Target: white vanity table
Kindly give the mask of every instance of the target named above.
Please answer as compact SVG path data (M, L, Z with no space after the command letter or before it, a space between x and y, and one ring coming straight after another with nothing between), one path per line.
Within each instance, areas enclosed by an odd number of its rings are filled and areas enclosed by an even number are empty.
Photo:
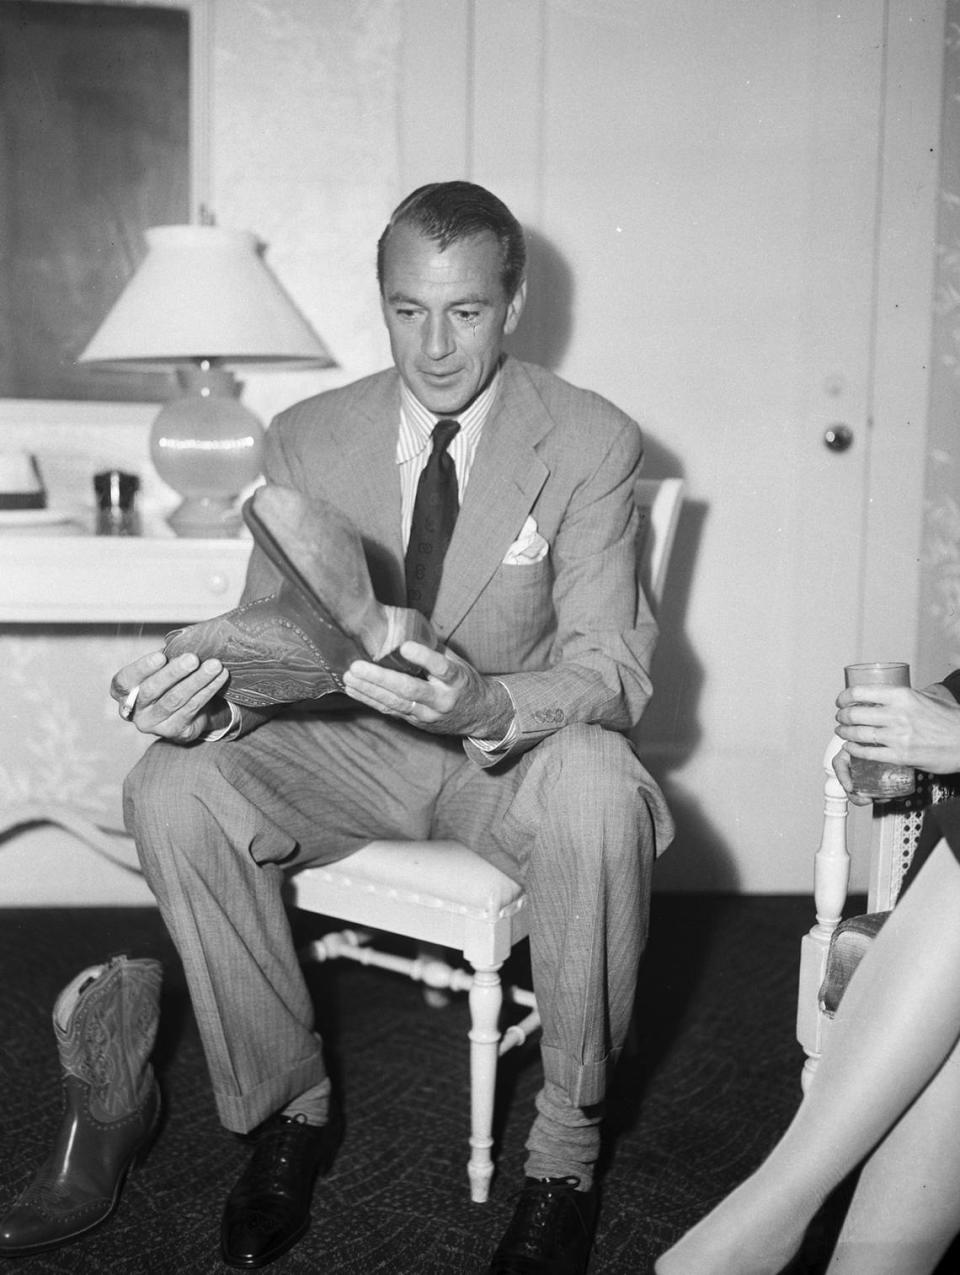
M0 624L88 624L121 623L160 624L198 621L231 609L239 598L252 542L248 539L194 540L165 536L121 537L74 534L30 535L0 535Z
M252 543L251 539L189 540L169 535L118 537L93 535L78 526L76 533L0 534L0 632L32 642L32 634L48 640L60 631L102 633L104 626L167 626L198 621L229 610L239 600ZM49 798L18 800L17 788L0 803L0 836L27 829L27 834L4 846L3 872L30 876L32 889L51 891L57 899L76 897L68 878L74 873L84 890L94 889L90 901L148 902L146 886L135 880L135 856L129 843L67 800ZM35 723L18 714L16 703L5 728L22 735L27 750ZM74 837L95 853L78 863L67 844ZM65 833L70 834L62 848L45 857L43 849ZM116 712L106 699L104 678L103 713ZM98 895L90 877L104 879ZM112 719L99 730L115 729ZM45 876L47 886L34 883Z
M135 856L128 842L115 834L121 825L120 794L123 777L148 741L121 721L107 691L112 674L124 663L161 644L164 630L228 611L239 599L252 542L250 538L199 540L175 537L165 520L178 499L157 477L149 458L148 435L158 404L0 401L0 446L36 454L47 489L51 523L32 527L7 518L0 527L0 885L0 905L146 902L151 899L142 880L134 876ZM93 474L113 467L133 473L142 481L136 504L145 534L135 537L95 535Z
M3 448L27 450L37 458L48 493L48 505L53 516L62 515L63 521L32 527L27 516L19 527L14 518L0 524L0 625L143 623L163 624L207 618L233 606L239 596L252 541L248 538L205 540L179 539L166 525L166 515L177 504L177 496L160 482L149 460L148 431L159 405L120 403L70 403L0 400L0 436ZM145 534L135 537L94 535L93 475L113 467L137 474L141 485L136 501Z

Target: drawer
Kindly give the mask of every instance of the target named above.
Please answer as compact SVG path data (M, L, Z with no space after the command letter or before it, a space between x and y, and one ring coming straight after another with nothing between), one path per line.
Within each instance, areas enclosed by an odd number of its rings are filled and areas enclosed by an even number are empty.
M71 536L17 536L0 538L0 623L94 623L127 622L152 623L189 622L213 616L234 607L240 596L252 543L249 539L207 541L172 538Z

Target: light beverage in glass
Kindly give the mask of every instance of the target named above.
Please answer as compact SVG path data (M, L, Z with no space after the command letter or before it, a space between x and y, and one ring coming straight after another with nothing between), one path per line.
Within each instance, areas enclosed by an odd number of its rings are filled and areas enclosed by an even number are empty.
M855 792L861 796L877 800L886 800L911 795L915 790L915 773L912 767L897 765L850 755L850 770ZM844 668L846 688L879 685L910 687L910 665L899 662L875 662L849 665ZM865 698L857 702L868 704L872 702Z

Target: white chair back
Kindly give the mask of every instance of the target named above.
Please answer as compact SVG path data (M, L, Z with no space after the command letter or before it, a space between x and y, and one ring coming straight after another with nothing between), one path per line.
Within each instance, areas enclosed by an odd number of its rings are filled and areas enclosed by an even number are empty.
M681 478L641 478L636 485L637 502L644 524L641 530L642 540L639 557L640 577L651 608L656 612L661 604L666 577L683 501L684 483Z

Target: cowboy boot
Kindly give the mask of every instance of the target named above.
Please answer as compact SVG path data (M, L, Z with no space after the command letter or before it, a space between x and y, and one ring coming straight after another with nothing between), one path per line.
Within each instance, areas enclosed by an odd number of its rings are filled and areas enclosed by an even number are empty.
M423 670L401 659L396 650L404 640L413 640L436 649L440 641L428 620L415 610L380 603L373 592L361 537L354 526L335 506L274 483L258 488L243 506L243 514L256 542L281 573L281 583L276 593L246 603L223 615L167 634L165 650L168 660L189 651L202 660L217 657L231 674L223 695L232 702L253 707L308 701L343 690L342 674L353 660L364 659L419 676Z
M52 1248L79 1237L108 1218L117 1205L123 1182L138 1155L145 1150L158 1122L161 1098L149 1059L158 1026L161 967L158 961L117 956L106 964L90 967L75 977L59 995L52 1015L63 1077L64 1113L51 1151L34 1179L0 1221L0 1256L17 1257Z

